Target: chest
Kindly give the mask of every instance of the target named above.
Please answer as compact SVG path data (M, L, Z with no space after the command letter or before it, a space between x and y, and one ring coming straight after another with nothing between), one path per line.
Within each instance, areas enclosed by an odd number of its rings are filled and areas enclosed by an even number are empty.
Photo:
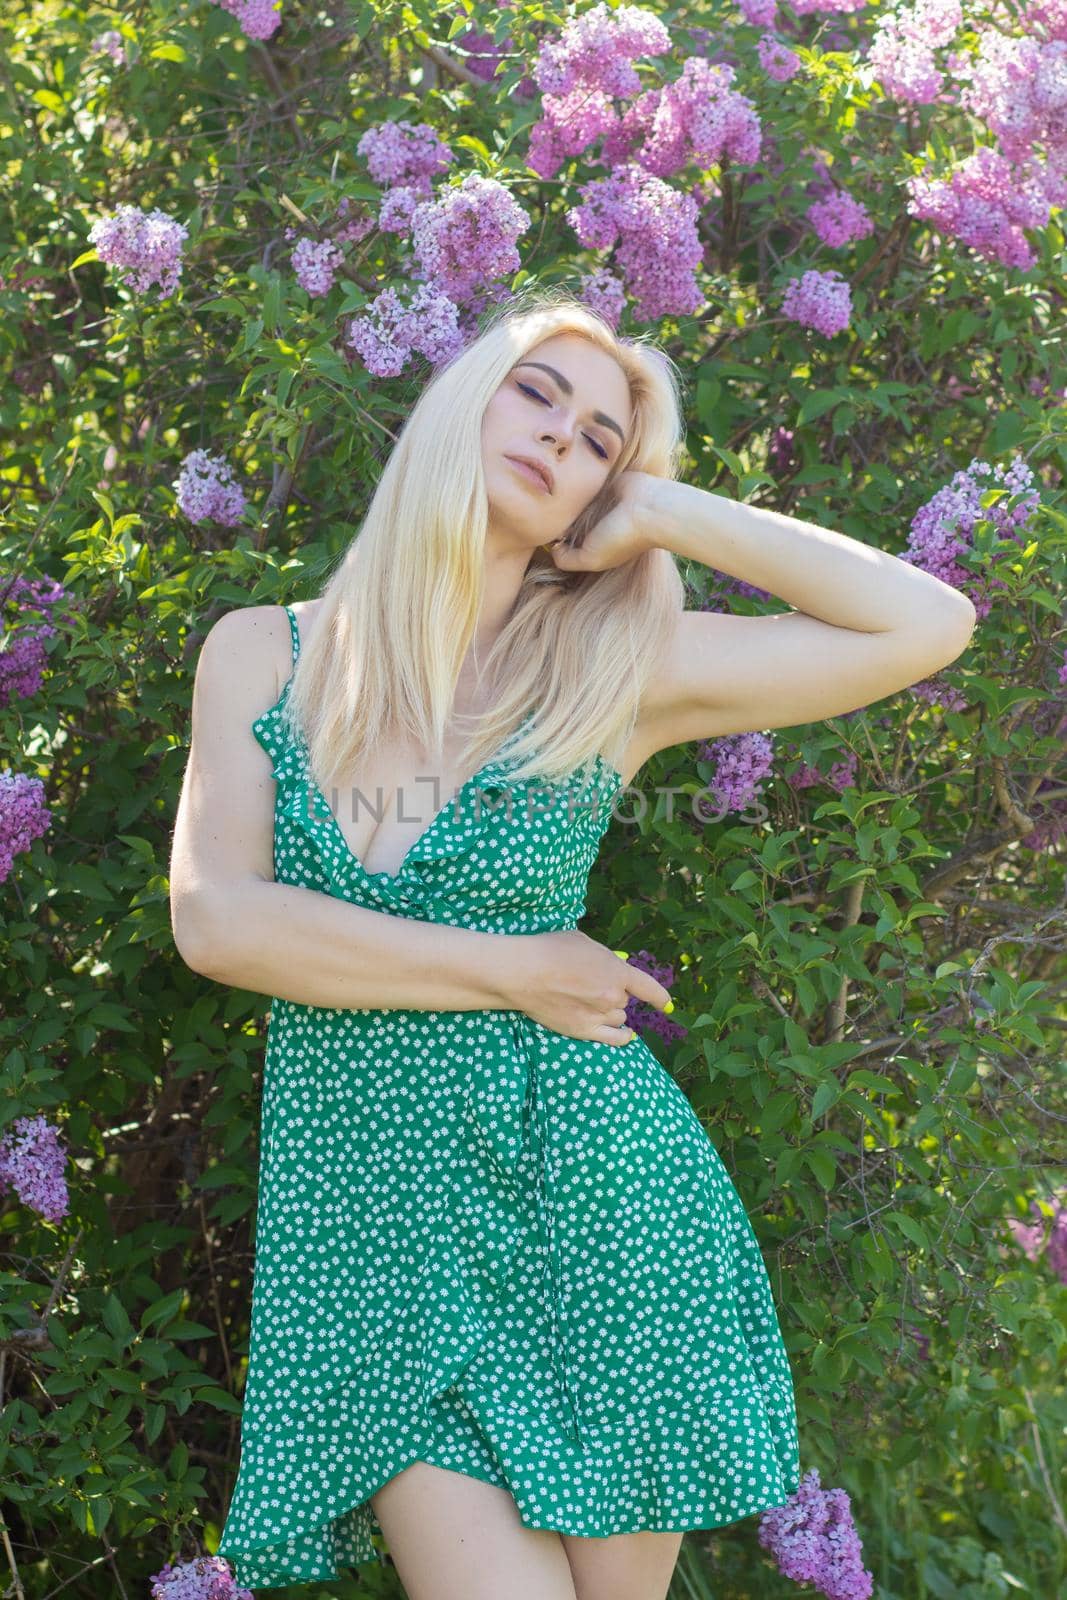
M428 758L412 746L394 740L361 763L360 773L334 773L324 788L324 798L350 851L368 873L395 874L414 847L448 808L456 806L476 775L462 769L462 737L449 735L439 758Z

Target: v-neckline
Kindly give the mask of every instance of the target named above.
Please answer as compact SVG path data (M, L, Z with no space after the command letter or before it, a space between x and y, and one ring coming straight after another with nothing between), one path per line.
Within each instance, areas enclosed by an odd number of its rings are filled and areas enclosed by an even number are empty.
M312 776L306 750L302 747L302 762L308 788L325 809L325 816L320 818L330 827L346 857L367 880L389 883L398 882L406 873L411 858L427 841L451 809L458 812L467 792L486 771L500 763L500 752L513 735L508 735L494 753L463 783L434 815L425 829L409 846L396 869L370 870L351 844L326 799L324 792ZM624 787L618 770L597 751L594 758L595 765L615 779L617 788ZM514 731L519 733L533 717L530 711Z
M445 802L433 816L425 829L409 846L396 869L371 870L351 844L327 800L324 792L312 775L307 749L302 736L298 738L305 778L309 790L325 809L325 816L320 818L331 828L346 856L366 879L372 881L397 882L404 876L412 856L429 838L450 811L458 812L470 787L489 770L501 761L501 753L511 738L523 730L535 715L532 709L481 765Z
M326 799L324 792L312 776L305 757L305 771L308 788L325 808L325 817L319 818L331 826L346 854L362 874L369 880L396 881L405 873L411 856L428 839L450 808L458 808L468 789L499 757L495 755L490 758L457 789L434 815L424 830L409 846L396 869L373 870L366 866L359 854L351 844Z
M531 710L497 748L432 817L426 828L409 846L396 869L370 870L351 844L330 806L322 789L312 775L306 743L302 735L283 714L292 681L291 675L275 704L253 724L253 729L272 715L281 714L288 725L289 738L298 751L303 780L309 793L318 803L313 814L315 820L323 822L333 834L344 857L367 881L387 885L398 884L406 874L413 856L436 832L451 809L458 810L470 787L489 770L507 759L500 754L512 737L521 731L535 715ZM594 755L594 766L614 779L617 790L624 787L621 773L598 752Z

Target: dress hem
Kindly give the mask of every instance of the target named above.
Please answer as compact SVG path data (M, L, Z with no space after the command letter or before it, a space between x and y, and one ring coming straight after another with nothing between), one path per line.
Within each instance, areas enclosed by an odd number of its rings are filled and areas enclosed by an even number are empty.
M783 1505L800 1487L800 1474L796 1473L794 1486L764 1497L763 1502L720 1520L712 1520L717 1513L709 1511L700 1521L666 1525L647 1516L626 1520L622 1526L612 1525L590 1529L587 1522L581 1529L560 1525L569 1519L560 1519L552 1526L526 1518L516 1498L517 1516L522 1527L531 1531L554 1532L568 1537L603 1538L638 1532L662 1532L683 1533L716 1531ZM300 1531L304 1537L329 1528L331 1524L360 1510L391 1480L412 1465L420 1461L505 1490L515 1499L514 1489L491 1476L468 1467L431 1459L433 1452L424 1447L415 1455L391 1472L361 1498L338 1508L324 1523ZM255 1588L275 1588L318 1581L337 1581L372 1561L386 1566L384 1553L373 1544L368 1552L346 1561L320 1563L310 1571L289 1572L273 1581L254 1580ZM279 1541L274 1539L256 1544L219 1544L215 1553L233 1563L260 1552L275 1549Z

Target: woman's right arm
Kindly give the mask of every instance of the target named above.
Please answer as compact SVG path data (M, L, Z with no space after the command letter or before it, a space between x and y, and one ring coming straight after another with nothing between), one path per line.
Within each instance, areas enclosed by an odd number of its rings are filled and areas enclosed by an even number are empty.
M201 648L194 685L190 753L176 816L170 872L170 905L175 945L188 967L226 985L319 1007L433 1010L520 1009L547 1026L574 1037L624 1045L633 1035L625 1023L625 1007L630 996L663 1008L670 995L658 982L575 929L511 936L393 916L318 891L275 882L273 860L275 784L269 759L250 728L276 698L291 662L288 624L282 607L258 606L226 613L213 625Z
M227 985L315 1006L468 1010L511 1006L501 987L501 936L397 917L313 890L274 881L273 844L275 784L269 759L250 727L277 697L280 672L289 670L289 629L282 608L259 606L226 613L213 625L201 648L194 685L190 753L176 816L170 872L170 905L175 945L188 967Z

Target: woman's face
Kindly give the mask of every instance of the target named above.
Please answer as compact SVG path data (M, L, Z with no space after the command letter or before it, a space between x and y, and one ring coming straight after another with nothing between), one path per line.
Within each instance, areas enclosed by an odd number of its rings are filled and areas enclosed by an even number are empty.
M489 502L491 530L530 547L545 544L563 535L611 476L629 435L632 419L628 382L616 360L593 344L572 334L560 334L543 341L513 366L487 407L482 426L482 455ZM546 466L552 477L551 493L540 487L508 458L522 455Z

